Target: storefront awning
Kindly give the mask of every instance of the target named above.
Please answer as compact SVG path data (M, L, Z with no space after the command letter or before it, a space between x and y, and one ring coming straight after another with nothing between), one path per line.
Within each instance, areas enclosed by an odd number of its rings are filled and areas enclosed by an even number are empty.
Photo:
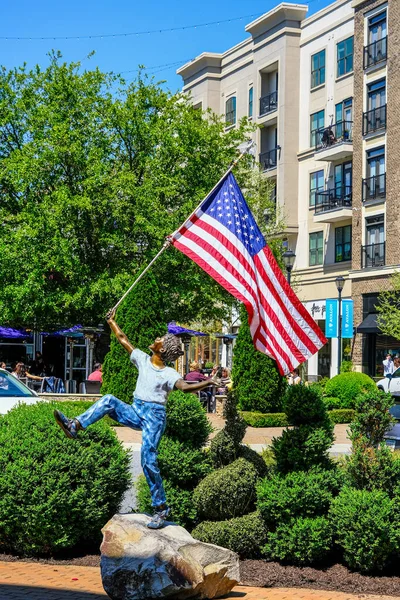
M363 321L357 328L357 333L370 334L377 334L382 333L378 327L377 322L377 313L369 313Z

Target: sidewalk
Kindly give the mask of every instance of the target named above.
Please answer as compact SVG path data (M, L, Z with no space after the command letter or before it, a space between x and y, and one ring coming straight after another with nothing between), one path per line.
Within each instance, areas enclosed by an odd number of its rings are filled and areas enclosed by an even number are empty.
M262 428L255 428L248 426L245 433L244 442L259 453L267 446L271 445L272 439L281 435L284 428L280 427ZM347 433L347 425L335 425L334 431L335 441L330 450L331 455L348 454L351 446ZM135 446L135 444L141 445L141 432L125 427L116 427L115 429L119 439L130 447L135 450L139 450L140 446ZM224 427L224 419L215 414L207 414L208 417L215 431L210 436L212 439L216 433Z
M18 562L12 563L0 562L0 600L104 600L108 598L102 587L100 573L98 567L81 567ZM258 588L243 586L237 586L226 598L232 599L255 600L355 600L359 599L368 600L395 600L395 597L371 595L357 595L335 592L293 588Z

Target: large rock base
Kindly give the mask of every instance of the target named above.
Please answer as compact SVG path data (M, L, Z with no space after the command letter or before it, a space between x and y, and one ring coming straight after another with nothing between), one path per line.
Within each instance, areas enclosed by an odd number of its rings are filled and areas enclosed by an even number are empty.
M112 600L145 600L172 597L177 600L189 598L211 599L220 597L228 593L239 581L239 560L236 554L224 548L197 541L183 528L173 523L167 523L165 527L159 530L150 530L146 526L150 519L146 514L121 514L113 517L103 528L103 541L101 547L101 571L103 587Z

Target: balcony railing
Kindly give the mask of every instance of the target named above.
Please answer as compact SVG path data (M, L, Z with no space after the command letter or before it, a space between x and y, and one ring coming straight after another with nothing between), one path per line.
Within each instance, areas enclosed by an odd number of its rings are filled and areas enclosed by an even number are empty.
M277 167L278 149L279 148L275 148L267 152L261 153L259 156L259 160L263 171L266 171Z
M344 120L320 129L315 132L315 151L325 149L340 143L347 142L352 143L353 125L353 121Z
M367 135L367 134L372 132L386 129L386 124L387 106L386 104L382 106L368 111L363 114L363 135Z
M260 117L274 111L277 110L278 91L271 92L267 95L260 98Z
M385 242L380 243L372 244L361 247L361 262L362 268L385 266Z
M364 47L364 53L363 62L364 70L372 66L381 62L386 61L387 57L387 36L370 44Z
M363 198L363 202L370 200L382 199L386 199L386 173L382 173L384 174L377 175L364 179L363 180L363 192L362 194Z
M316 215L326 212L343 208L351 208L352 204L352 186L344 186L316 193L315 212Z

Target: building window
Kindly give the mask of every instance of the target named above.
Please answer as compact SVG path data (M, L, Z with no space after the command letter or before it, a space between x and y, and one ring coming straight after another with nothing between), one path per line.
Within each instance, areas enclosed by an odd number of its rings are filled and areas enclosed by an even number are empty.
M364 69L386 60L387 56L387 18L386 11L385 11L373 16L368 19L368 36L367 45L364 49Z
M309 266L319 265L323 264L323 231L309 234Z
M341 139L345 140L352 141L352 129L353 125L352 110L352 98L348 98L339 103L335 105L335 111L336 137L339 141Z
M375 148L367 152L366 179L363 180L363 201L382 199L383 200L386 196L386 180L385 157L385 147Z
M337 78L353 71L353 43L354 39L353 36L342 41L337 44Z
M382 130L386 128L386 81L384 78L368 85L367 89L368 91L368 98L367 111L363 116L363 135L376 131Z
M253 116L253 87L251 87L249 88L248 101L248 116L251 117Z
M325 50L323 50L311 56L311 89L316 87L325 83Z
M325 181L324 180L324 170L321 170L310 174L310 183L309 206L314 208L316 204L316 193L324 190Z
M340 227L335 228L335 262L340 262L347 261L351 260L352 234L352 226L350 225Z
M310 118L310 146L314 148L316 144L317 134L318 130L320 130L324 128L325 113L323 109L320 111L312 114Z
M385 264L385 242L384 219L384 214L373 216L366 218L366 244L362 249L362 268L382 266Z
M226 100L225 117L226 126L230 126L235 124L236 122L236 97L234 96Z

